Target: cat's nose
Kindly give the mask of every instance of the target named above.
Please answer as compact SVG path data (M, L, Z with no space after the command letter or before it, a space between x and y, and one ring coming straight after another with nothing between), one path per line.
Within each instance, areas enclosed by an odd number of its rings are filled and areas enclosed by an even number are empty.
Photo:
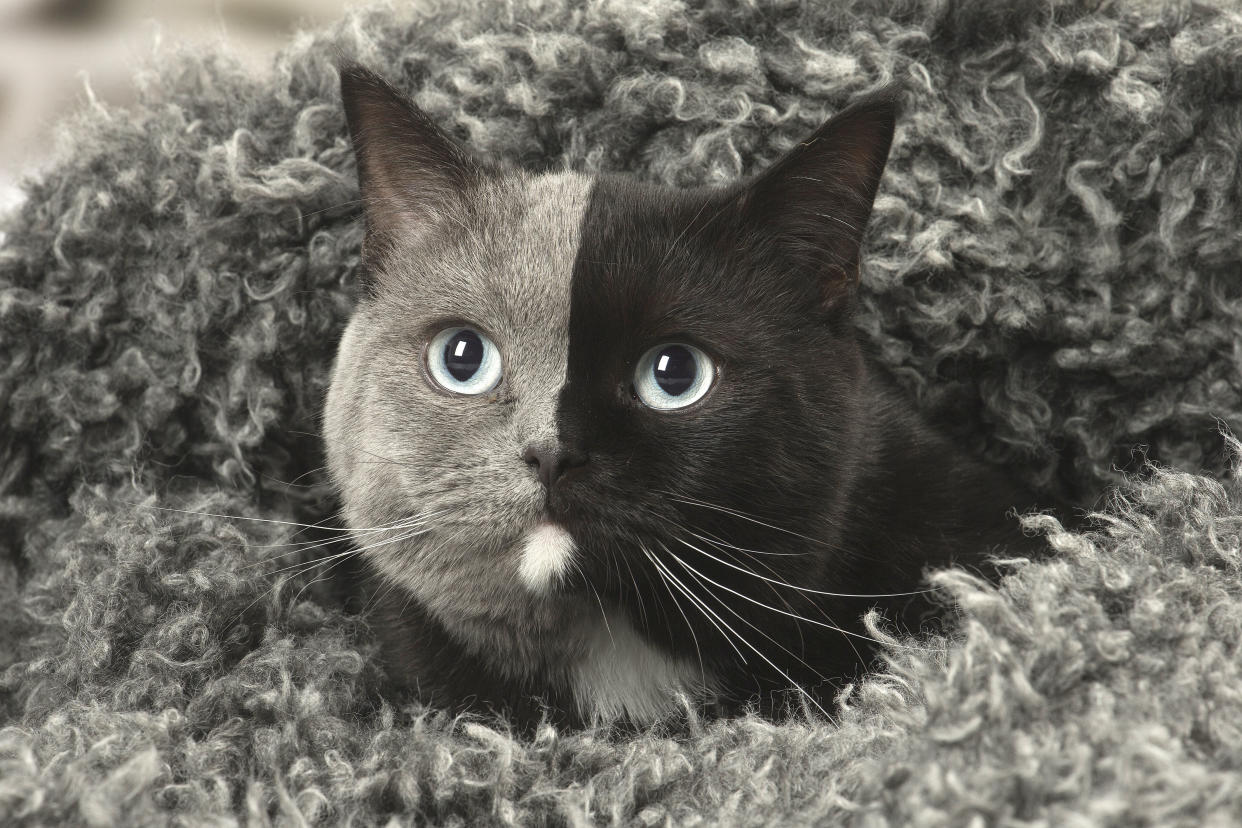
M534 470L546 489L550 490L557 481L571 472L587 464L588 457L586 453L569 447L558 442L534 444L528 446L522 455L523 460Z

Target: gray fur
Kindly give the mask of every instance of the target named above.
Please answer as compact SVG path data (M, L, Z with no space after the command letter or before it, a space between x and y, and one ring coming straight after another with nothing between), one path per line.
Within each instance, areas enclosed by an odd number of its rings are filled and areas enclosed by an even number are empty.
M469 649L495 662L500 672L517 677L533 670L563 671L565 662L579 657L599 610L578 601L532 592L519 577L524 534L535 528L543 501L542 486L521 456L527 446L556 439L555 405L565 379L568 336L569 281L590 186L588 178L570 173L536 176L515 173L470 195L472 209L443 217L444 230L436 241L408 244L386 255L376 274L376 297L361 304L344 333L325 410L325 435L330 471L359 546L381 543L404 534L401 529L379 534L370 530L431 514L428 534L374 548L366 554L382 574L416 599ZM504 354L505 380L496 392L476 397L455 396L436 389L425 374L425 342L452 322L470 322L488 334Z

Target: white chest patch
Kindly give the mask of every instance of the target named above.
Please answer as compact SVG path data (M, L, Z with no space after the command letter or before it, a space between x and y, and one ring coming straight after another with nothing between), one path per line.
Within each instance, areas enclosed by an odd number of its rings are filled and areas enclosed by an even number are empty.
M714 683L710 674L703 671L698 663L671 658L642 638L624 615L610 611L607 626L601 623L588 642L587 656L571 672L572 689L580 714L587 720L598 718L610 720L624 716L638 724L650 723L678 708L677 693L696 696L709 691Z
M540 524L525 535L520 555L519 576L528 589L538 594L546 592L550 586L562 577L570 565L576 548L572 537L561 527L551 524Z

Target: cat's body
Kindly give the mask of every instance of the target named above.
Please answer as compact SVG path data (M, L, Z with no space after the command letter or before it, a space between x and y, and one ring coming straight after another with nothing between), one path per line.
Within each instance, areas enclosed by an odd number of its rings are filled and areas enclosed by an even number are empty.
M860 616L873 605L909 628L930 608L920 594L925 570L955 562L983 568L988 554L1025 555L1033 549L1008 512L1033 507L1035 500L928 429L868 361L851 322L859 243L891 139L896 102L886 93L851 107L754 180L723 189L673 191L621 178L500 170L470 159L392 89L361 69L345 68L341 80L367 208L367 291L342 341L324 421L330 467L357 544L381 582L373 618L391 676L435 705L500 709L520 719L538 718L544 706L572 721L612 717L647 723L677 708L677 695L730 708L757 699L765 709L781 709L792 685L819 704L870 658Z

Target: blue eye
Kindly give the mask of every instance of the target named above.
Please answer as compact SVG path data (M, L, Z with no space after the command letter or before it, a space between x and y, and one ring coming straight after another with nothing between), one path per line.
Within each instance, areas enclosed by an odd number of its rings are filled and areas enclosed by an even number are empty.
M716 373L714 364L704 352L693 346L680 343L668 343L651 348L640 360L636 369L634 389L640 400L649 407L659 410L673 410L686 407L701 399L711 387Z
M427 357L429 371L437 384L451 392L468 395L482 394L495 388L501 379L502 365L498 349L485 335L470 327L451 327L434 336L428 346Z

